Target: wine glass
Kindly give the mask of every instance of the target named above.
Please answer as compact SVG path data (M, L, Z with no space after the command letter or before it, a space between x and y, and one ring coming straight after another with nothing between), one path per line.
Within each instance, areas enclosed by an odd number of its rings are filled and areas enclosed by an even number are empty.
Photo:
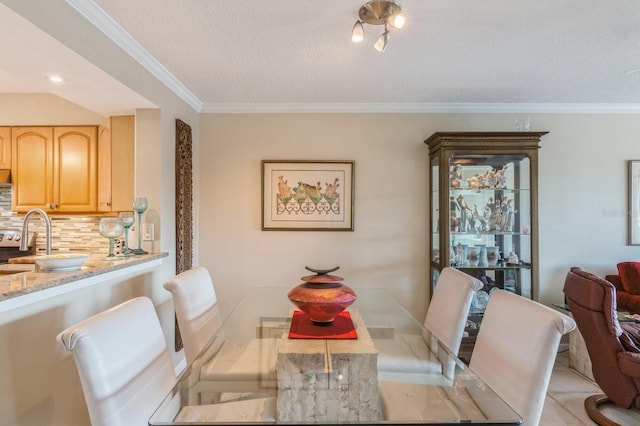
M119 217L104 217L100 219L99 225L99 229L100 235L109 239L109 254L104 260L117 260L118 257L114 254L114 239L118 237L123 233L124 229L124 225L122 221Z
M120 212L118 217L122 220L124 227L125 239L125 243L123 253L123 257L128 257L133 255L129 248L128 237L129 229L134 223L135 217L133 212L128 211L126 212Z
M147 254L147 252L142 249L142 214L147 210L148 206L148 202L146 197L136 197L133 202L133 210L138 213L138 245L137 249L132 250L132 253L138 255Z

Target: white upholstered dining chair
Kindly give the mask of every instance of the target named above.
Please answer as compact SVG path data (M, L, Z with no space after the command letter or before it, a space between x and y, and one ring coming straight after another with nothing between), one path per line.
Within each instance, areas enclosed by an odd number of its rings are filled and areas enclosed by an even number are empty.
M59 334L56 339L68 350L72 352L80 378L92 425L103 425L146 424L153 411L174 386L176 379L166 342L158 321L151 299L141 297L130 300L120 305L100 313L69 328Z
M165 281L163 287L171 293L184 349L187 364L191 364L204 347L221 326L222 320L217 305L217 296L209 273L205 267L198 267L186 271Z
M548 386L561 337L577 327L573 319L537 302L504 290L499 290L492 293L483 318L469 365L472 370L522 417L524 426L534 426L538 424L542 411Z
M237 392L275 392L276 382L275 364L276 356L268 339L252 338L240 338L226 336L221 328L222 322L217 302L217 297L210 274L205 267L197 267L181 273L165 281L164 288L172 293L177 320L184 346L186 360L189 365L215 334L216 338L213 344L218 346L216 355L203 365L199 365L200 371L200 391L212 393L216 398L220 393Z
M92 426L145 425L152 414L176 383L176 378L166 342L152 302L147 297L138 297L95 315L68 328L57 336L58 342L73 355L84 393ZM197 407L185 407L184 412L175 413L177 419L199 417L197 418L223 419L230 422L245 419L248 413L257 420L275 419L275 398L258 399Z
M569 317L529 299L503 290L497 290L491 294L470 361L470 368L501 398L522 417L524 426L535 426L539 423L547 389L561 336L575 329L575 322ZM430 386L382 382L381 387L381 397L386 420L415 421L422 419L420 410L409 410L424 401L429 401L429 406L446 409L446 398L440 398L442 403L434 402L434 389ZM491 400L484 397L481 390L474 386L466 386L465 390L476 408L476 413L469 409L464 410L474 416L481 416L492 411Z
M442 344L446 346L453 354L457 355L460 347L472 299L475 293L483 287L483 282L459 270L447 266L442 271L437 281L428 309L424 324L426 328L434 334Z
M443 269L437 281L428 309L424 325L446 348L456 355L460 347L469 310L474 293L482 288L483 284L477 279L459 270L448 267ZM428 346L421 334L399 334L394 335L394 339L375 339L375 345L378 351L378 371L382 373L380 378L385 379L385 373L391 373L395 376L401 374L430 373L442 368L436 354Z

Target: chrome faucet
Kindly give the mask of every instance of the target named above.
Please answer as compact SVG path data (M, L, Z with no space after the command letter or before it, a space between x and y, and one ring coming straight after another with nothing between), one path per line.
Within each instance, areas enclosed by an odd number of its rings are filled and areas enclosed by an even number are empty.
M51 221L49 217L45 211L39 208L35 208L30 210L25 214L24 218L19 250L22 251L28 251L28 230L29 222L31 217L34 213L38 213L42 218L45 223L46 229L46 254L49 255L51 254L52 237L51 232Z

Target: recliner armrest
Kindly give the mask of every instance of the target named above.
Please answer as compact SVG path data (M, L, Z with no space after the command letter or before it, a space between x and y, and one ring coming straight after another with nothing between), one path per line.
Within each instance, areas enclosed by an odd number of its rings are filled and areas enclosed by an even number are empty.
M624 286L623 288L621 277L618 275L613 274L611 275L606 275L604 279L610 282L615 286L617 291L625 291Z
M640 353L624 352L619 352L617 355L620 371L624 374L637 379L640 379Z

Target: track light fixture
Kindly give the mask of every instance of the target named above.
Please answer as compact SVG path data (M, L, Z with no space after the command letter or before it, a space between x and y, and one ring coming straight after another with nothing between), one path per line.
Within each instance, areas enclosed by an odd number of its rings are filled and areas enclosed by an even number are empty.
M390 37L388 26L389 25L395 28L401 28L405 22L404 16L401 12L401 8L400 4L394 1L380 0L372 0L363 5L359 10L359 18L353 26L351 38L353 42L360 42L364 40L364 23L375 25L384 25L384 33L379 37L374 46L378 51L383 52L388 44Z

